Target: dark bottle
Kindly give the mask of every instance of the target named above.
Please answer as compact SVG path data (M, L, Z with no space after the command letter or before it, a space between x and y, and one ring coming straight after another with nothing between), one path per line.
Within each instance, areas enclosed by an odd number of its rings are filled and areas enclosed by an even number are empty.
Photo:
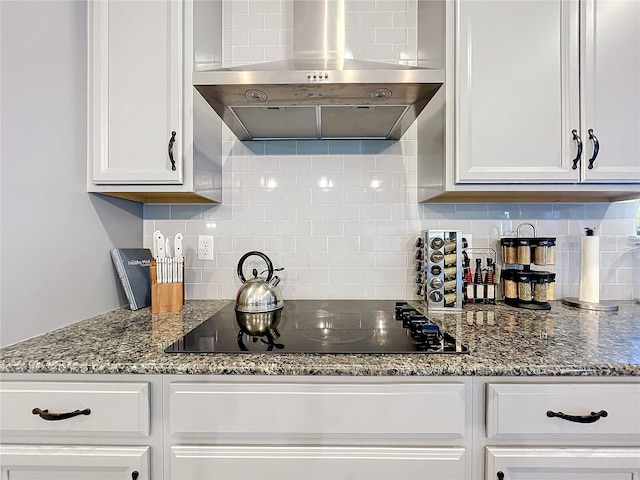
M466 253L467 252L463 252L463 258L464 256L463 264L464 268L463 273L463 279L464 283L469 284L473 283L473 280L470 265L470 259Z
M478 258L477 260L476 258L476 266L475 273L473 279L473 283L478 284L482 284L483 282L482 267L482 259Z
M484 282L486 284L494 284L495 267L491 258L487 258L487 265Z

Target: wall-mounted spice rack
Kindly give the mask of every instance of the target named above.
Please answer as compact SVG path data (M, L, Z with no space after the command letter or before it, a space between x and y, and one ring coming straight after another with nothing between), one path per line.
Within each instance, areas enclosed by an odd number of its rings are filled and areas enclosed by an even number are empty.
M531 265L541 266L554 265L556 256L556 238L548 237L537 237L535 227L530 223L521 223L517 229L517 237L507 237L500 240L503 267L501 274L502 289L506 304L516 307L538 310L547 310L551 309L549 301L555 299L555 273L551 272L531 270ZM520 229L525 226L530 226L533 232L533 237L520 237Z

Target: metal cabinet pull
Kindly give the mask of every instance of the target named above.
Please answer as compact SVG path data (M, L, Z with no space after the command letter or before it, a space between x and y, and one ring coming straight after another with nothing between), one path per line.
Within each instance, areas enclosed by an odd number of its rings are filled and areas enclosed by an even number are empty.
M503 480L504 478L504 473L502 471L498 471L497 473L497 477L499 480Z
M49 413L48 409L42 410L36 407L32 410L32 414L38 415L43 419L49 421L53 421L62 420L74 417L80 415L90 415L91 410L87 408L83 410L76 410L72 412L60 413Z
M580 137L577 133L577 129L573 129L572 132L573 136L573 140L576 140L578 145L576 158L573 160L573 164L572 169L577 169L578 162L579 162L582 154L583 146L582 141Z
M607 417L608 415L607 411L603 410L596 412L591 412L590 415L580 416L568 415L561 412L554 412L550 410L546 413L548 417L556 417L573 422L582 423L593 423L599 420L600 418Z
M589 129L588 131L590 140L593 140L594 146L593 155L589 160L588 169L593 169L593 165L599 152L599 143L598 138L594 135L593 130L594 129Z
M172 166L171 168L173 172L174 171L176 170L175 162L173 154L173 147L175 140L176 132L172 131L168 146L168 153Z
M133 471L132 474L132 480L137 480L138 476L139 476L139 472L137 471Z

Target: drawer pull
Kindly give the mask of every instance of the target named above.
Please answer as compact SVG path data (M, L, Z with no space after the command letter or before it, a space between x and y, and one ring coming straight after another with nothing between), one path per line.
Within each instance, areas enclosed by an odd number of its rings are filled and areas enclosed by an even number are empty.
M80 415L88 415L92 412L89 408L82 410L76 410L72 412L62 413L49 413L48 409L42 410L36 407L32 410L32 414L39 415L42 419L50 421L64 420L70 418Z
M580 423L593 423L597 421L603 417L607 417L608 415L607 411L603 410L597 412L593 412L589 415L581 416L568 415L561 412L554 412L550 410L546 412L548 417L558 417L570 421Z

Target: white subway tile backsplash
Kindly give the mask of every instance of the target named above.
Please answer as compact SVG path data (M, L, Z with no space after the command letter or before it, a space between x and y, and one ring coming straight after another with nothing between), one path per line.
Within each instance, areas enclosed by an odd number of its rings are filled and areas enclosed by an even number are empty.
M328 248L328 241L327 237L311 236L303 237L305 236L297 236L296 239L296 252L327 252Z
M334 284L349 284L347 283L359 284L361 281L361 277L363 273L363 270L356 268L331 268L328 273L328 279L329 283Z
M283 255L289 252L295 252L296 248L296 237L290 236L280 236L276 237L265 237L265 250L269 252L281 252Z
M344 221L313 220L312 221L312 235L317 236L342 236L344 232Z
M378 12L364 12L360 14L360 26L372 28L377 29L383 27L393 27L393 16L386 11L383 10ZM360 41L355 43L361 43Z
M283 1L279 0L261 0L257 1L248 1L249 5L248 14L270 14L279 13L283 11Z
M366 187L356 187L352 188L344 188L344 200L345 204L353 205L357 205L361 204L370 205L376 203L376 193L375 189Z
M407 41L407 30L404 28L378 28L375 32L375 43L378 44L386 44L386 43L406 45Z
M308 156L284 156L280 158L279 163L279 167L281 172L285 172L304 173L311 172L312 157Z
M286 221L280 223L280 235L287 236L311 236L312 232L312 222L309 220L297 220L295 221Z
M312 257L312 267L343 267L343 252L312 252L311 259Z
M353 252L358 252L360 249L360 236L346 236L342 237L328 237L328 252L344 252L345 255L349 255Z
M314 189L311 191L313 204L343 204L345 200L345 193L343 188L336 188L328 187L330 188Z
M248 196L248 202L251 204L261 203L264 204L278 204L279 202L280 191L276 188L247 188Z
M303 205L311 203L312 195L312 190L303 188L284 188L280 190L280 204L283 205L292 204Z
M313 284L313 299L341 298L343 297L343 288L342 284L326 283L328 284Z
M367 236L361 238L360 243L360 250L363 252L388 252L390 249L390 238L382 236Z

